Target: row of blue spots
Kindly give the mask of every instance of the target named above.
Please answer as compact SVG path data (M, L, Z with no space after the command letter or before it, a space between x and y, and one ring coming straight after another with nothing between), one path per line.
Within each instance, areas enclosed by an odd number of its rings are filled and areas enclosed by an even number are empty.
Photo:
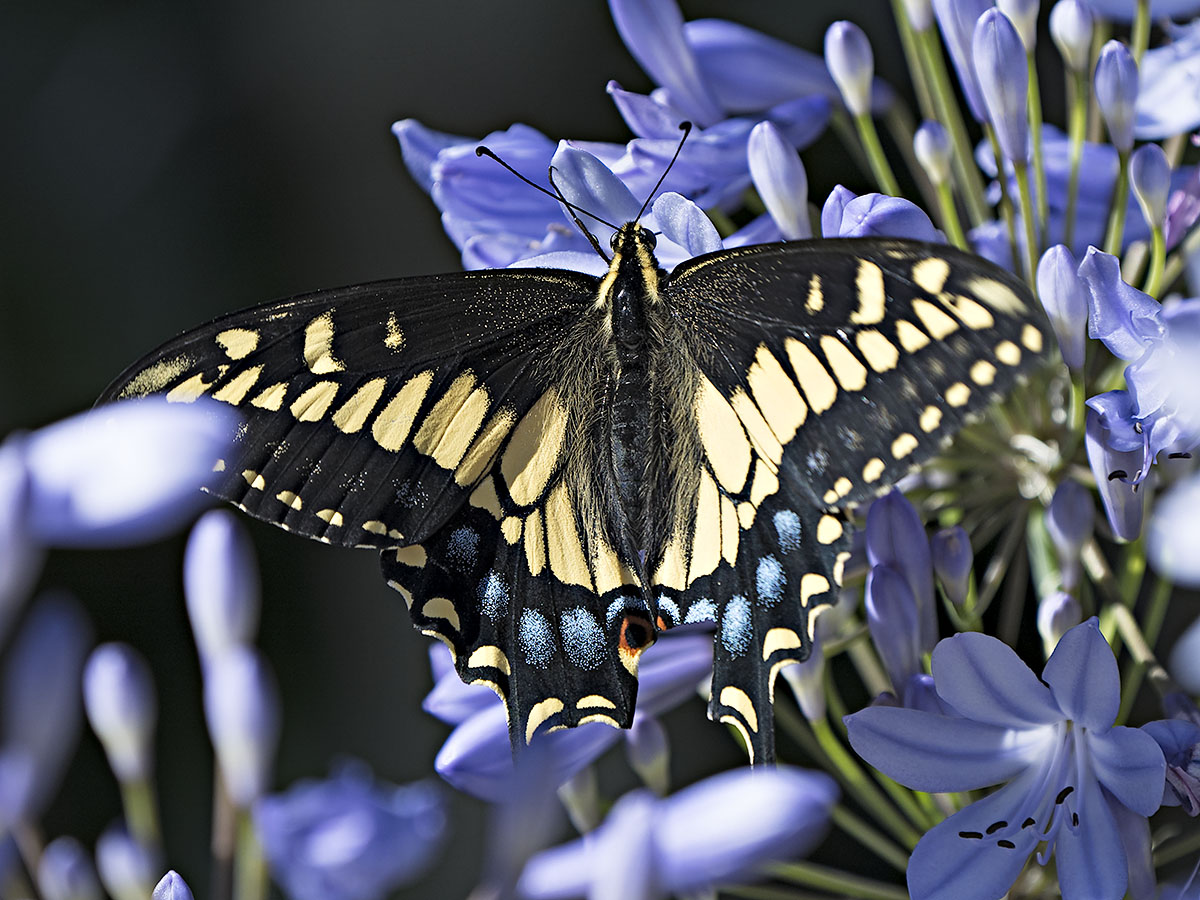
M756 576L757 600L768 607L773 607L782 600L787 581L785 570L781 563L772 554L759 559Z
M686 623L709 622L716 622L717 614L716 606L713 600L708 598L702 598L692 602L688 609L684 622Z
M469 573L474 567L477 557L480 538L477 532L471 528L464 526L452 532L447 540L446 549L446 560L448 565L464 573Z
M672 599L664 594L660 594L657 600L658 612L663 616L665 621L672 625L680 623L681 619L681 613L678 604Z
M631 608L640 610L646 612L644 603L639 599L624 595L621 595L610 602L606 610L605 617L606 627L611 629L614 623L619 616L623 615L626 610Z
M786 554L798 549L801 545L802 534L801 521L798 515L793 510L782 510L774 514L773 521L781 550Z
M753 624L750 604L743 595L735 595L725 605L722 615L720 630L721 641L726 650L734 656L742 655L749 649L752 641Z
M494 570L489 572L485 579L479 583L478 596L484 614L497 623L507 612L509 600L508 589L500 575Z
M582 607L575 607L564 612L561 617L560 625L563 644L568 656L576 666L588 670L599 667L606 658L604 633L594 615Z
M541 669L548 668L556 652L554 630L544 615L536 610L526 608L522 612L518 627L518 639L526 664Z

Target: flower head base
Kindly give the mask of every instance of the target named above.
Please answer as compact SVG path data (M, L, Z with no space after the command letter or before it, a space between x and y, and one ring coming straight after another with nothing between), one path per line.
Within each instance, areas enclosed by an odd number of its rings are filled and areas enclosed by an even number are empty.
M940 642L933 654L933 675L938 695L958 715L939 715L912 709L873 707L847 717L850 741L863 758L901 783L922 791L963 791L1009 781L1008 785L946 819L922 837L907 869L909 889L916 900L998 898L1008 889L1039 842L1046 841L1057 859L1059 881L1066 899L1116 900L1125 893L1130 873L1117 823L1119 815L1149 816L1160 804L1164 774L1162 754L1151 737L1136 729L1112 726L1119 706L1119 677L1112 653L1093 619L1066 632L1047 663L1040 680L1000 640L977 633L964 633Z

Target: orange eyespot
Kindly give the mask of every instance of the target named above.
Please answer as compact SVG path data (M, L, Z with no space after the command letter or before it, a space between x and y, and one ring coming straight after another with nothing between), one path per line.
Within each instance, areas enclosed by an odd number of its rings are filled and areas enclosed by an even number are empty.
M639 613L626 613L622 619L618 649L621 662L630 673L636 675L640 653L655 641L655 631L649 619Z

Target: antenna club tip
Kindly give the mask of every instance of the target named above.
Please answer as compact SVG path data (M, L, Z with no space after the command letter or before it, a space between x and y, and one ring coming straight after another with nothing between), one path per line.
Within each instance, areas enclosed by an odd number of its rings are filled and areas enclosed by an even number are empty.
M682 121L679 126L679 130L683 131L685 135L690 134L690 132L693 128L693 123L690 121Z
M480 145L475 148L475 153L477 157L483 157L489 153L488 147Z

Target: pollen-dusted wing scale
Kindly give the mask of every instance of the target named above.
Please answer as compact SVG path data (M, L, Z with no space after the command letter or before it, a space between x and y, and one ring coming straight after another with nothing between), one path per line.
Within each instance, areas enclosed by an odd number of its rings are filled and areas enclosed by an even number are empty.
M106 391L103 401L160 393L179 403L205 395L238 408L246 418L232 452L216 464L210 490L257 517L326 543L380 549L385 579L405 597L416 627L448 643L464 681L488 683L505 699L515 746L543 731L597 721L628 727L633 714L638 656L660 631L686 622L716 622L711 717L737 726L756 761L773 758L772 684L781 666L807 657L816 614L834 599L850 540L840 509L877 494L935 451L958 427L1037 363L1046 340L1039 312L1023 283L996 266L947 246L892 239L822 240L760 245L695 257L668 274L657 266L652 233L632 223L615 233L611 268L604 278L550 269L480 271L387 281L309 294L233 314L186 333L135 364Z

